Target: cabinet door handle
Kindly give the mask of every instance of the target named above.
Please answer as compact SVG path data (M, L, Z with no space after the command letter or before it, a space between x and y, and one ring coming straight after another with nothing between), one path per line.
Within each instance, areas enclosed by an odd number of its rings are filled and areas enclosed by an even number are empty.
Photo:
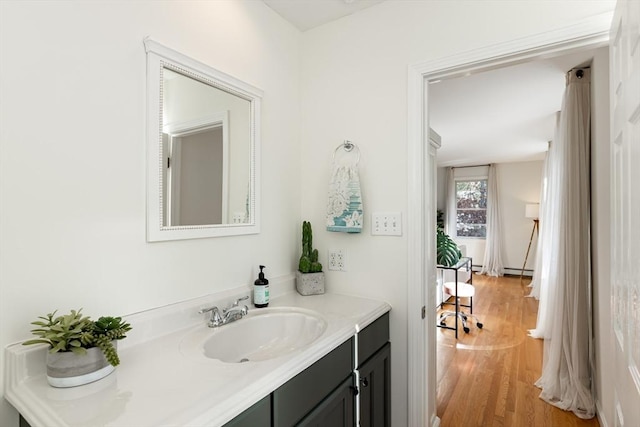
M362 387L368 387L369 383L368 379L365 377L364 377L360 379L360 384L361 382Z

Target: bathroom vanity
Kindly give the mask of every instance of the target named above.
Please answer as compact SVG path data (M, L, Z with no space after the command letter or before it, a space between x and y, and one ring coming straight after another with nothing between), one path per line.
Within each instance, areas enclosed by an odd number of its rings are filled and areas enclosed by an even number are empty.
M389 315L386 313L331 352L225 425L225 427L238 427L245 426L260 427L283 426L312 426L343 427L356 425L356 398L359 404L360 426L390 426L390 364Z
M310 297L291 293L272 299L268 309L251 308L248 317L215 329L206 327L206 316L197 313L200 309L213 305L224 307L242 295L209 296L124 317L133 327L129 337L118 344L121 363L114 373L99 381L79 387L59 389L47 385L44 362L47 346L10 345L5 349L6 398L22 415L30 427L163 426L355 426L359 414L361 426L388 426L390 418L390 376L389 305L379 301L327 293ZM252 348L252 324L281 326L278 319L285 319L282 336L290 336L285 344L294 350L254 351L250 357L238 359L237 349ZM230 347L228 352L219 353L216 347ZM313 342L299 341L311 334ZM227 341L226 335L232 336L236 342ZM212 350L204 349L213 342Z

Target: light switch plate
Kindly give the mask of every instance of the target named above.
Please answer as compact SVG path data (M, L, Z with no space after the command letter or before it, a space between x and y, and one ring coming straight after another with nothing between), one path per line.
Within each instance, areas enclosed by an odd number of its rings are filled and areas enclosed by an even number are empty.
M373 235L402 236L402 219L401 212L374 212L372 215L372 228L371 234Z

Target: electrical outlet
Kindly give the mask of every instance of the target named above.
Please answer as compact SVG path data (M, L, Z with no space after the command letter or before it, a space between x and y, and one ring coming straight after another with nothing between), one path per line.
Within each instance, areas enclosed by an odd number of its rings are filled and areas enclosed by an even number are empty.
M244 223L245 221L245 213L243 212L234 212L233 216L232 221L234 224L240 223Z
M402 220L400 212L376 212L372 214L372 225L371 234L375 235L402 236Z
M329 270L340 271L346 271L346 260L345 251L341 250L330 250L328 258L329 260Z

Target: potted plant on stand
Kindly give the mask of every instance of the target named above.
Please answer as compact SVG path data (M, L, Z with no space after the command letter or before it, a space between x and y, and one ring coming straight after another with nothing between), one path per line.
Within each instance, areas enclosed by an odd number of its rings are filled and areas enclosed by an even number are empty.
M47 380L52 387L71 387L86 384L100 379L111 373L120 362L117 352L117 341L126 337L126 333L131 330L131 326L119 317L100 317L97 321L93 321L87 316L83 316L80 310L73 310L68 314L55 317L56 311L45 316L38 316L39 320L31 322L38 327L30 332L39 338L26 341L22 345L27 345L43 343L48 344L50 348L47 354Z
M296 273L296 289L302 295L309 295L324 294L325 288L324 274L322 271L322 266L318 261L318 250L312 248L312 230L310 222L303 220L302 231L302 254L299 263L298 270Z
M442 228L438 227L437 231L436 252L437 264L445 266L453 266L459 261L462 255L460 250L456 243L452 240L448 234L446 234Z

